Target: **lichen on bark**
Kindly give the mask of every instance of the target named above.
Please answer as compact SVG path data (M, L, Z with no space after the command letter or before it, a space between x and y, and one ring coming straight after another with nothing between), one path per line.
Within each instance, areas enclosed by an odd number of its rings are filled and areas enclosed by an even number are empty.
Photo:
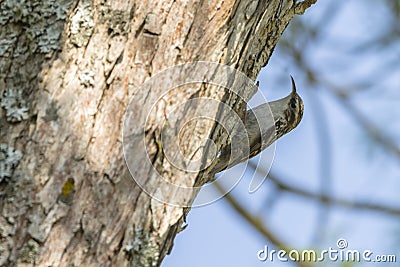
M148 90L139 90L145 81L166 68L193 61L210 61L232 66L254 79L261 67L265 65L286 25L294 15L293 0L259 1L137 1L42 0L24 1L2 0L0 4L0 81L1 85L0 142L12 148L12 154L19 150L24 155L17 164L15 154L11 166L18 166L6 183L0 182L1 203L0 230L0 264L14 265L22 259L38 265L69 266L128 266L135 264L142 266L158 266L172 247L173 240L185 219L188 209L155 202L134 183L127 170L122 153L121 129L125 109L133 96L141 98L135 111L139 117L148 97L158 95L159 86L154 86ZM193 186L196 179L209 178L173 170L161 153L160 145L162 126L156 117L155 122L146 129L145 141L149 144L149 156L170 180ZM165 98L167 104L190 99L197 95L220 100L239 112L246 104L237 97L213 86L199 90L190 90ZM203 123L201 129L185 132L184 154L194 156L200 140L213 139L221 146L221 130L211 124ZM72 176L74 183L73 197L67 201L57 201ZM151 180L153 169L145 170L138 166L140 175ZM13 105L23 109L16 112L8 112ZM178 113L178 119L189 115ZM169 198L174 198L173 192L167 192ZM10 157L3 152L3 161ZM17 120L9 119L16 113Z

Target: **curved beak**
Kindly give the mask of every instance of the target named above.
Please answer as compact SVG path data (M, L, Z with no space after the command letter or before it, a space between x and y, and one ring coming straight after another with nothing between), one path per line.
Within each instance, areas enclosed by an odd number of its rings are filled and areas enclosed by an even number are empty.
M290 75L292 86L292 93L290 94L296 94L296 87L293 77Z

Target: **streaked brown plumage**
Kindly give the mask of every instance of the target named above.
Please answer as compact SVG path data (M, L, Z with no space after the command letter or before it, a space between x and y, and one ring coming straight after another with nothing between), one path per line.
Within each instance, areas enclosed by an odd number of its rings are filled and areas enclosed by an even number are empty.
M302 100L296 91L295 82L291 76L292 86L292 90L291 94L284 98L257 106L247 112L245 125L247 134L240 135L239 139L232 136L232 140L239 143L237 151L231 151L231 144L227 145L221 152L218 161L213 170L214 173L217 173L255 156L270 145L275 141L295 128L302 119L304 107ZM249 147L247 147L247 139L249 143ZM244 146L247 149L241 150Z

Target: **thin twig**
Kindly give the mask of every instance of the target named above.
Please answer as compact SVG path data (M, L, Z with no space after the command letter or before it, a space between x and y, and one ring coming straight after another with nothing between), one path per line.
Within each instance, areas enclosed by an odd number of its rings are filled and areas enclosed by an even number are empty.
M315 124L314 122L316 139L319 155L319 165L318 169L319 175L319 193L323 195L330 195L333 182L332 171L332 142L327 121L327 116L324 107L317 97L317 95L309 98L309 103L314 116ZM313 236L314 244L319 244L322 238L326 232L326 228L329 220L330 210L327 206L322 203L319 203L320 207L317 211L316 221L316 225Z
M305 72L306 72L310 83L313 84L322 84L339 100L342 105L361 127L364 128L369 135L373 140L387 151L394 155L400 160L400 148L391 138L387 136L361 112L348 100L348 95L343 92L347 91L338 86L326 80L321 79L319 75L315 75L316 71L311 68L306 62L301 52L294 49L294 47L291 47L291 52L295 60L300 68Z
M354 118L367 132L372 138L376 142L388 151L396 156L400 159L400 149L389 137L384 135L381 130L380 130L371 122L349 101L345 95L341 94L339 90L335 89L332 89L331 92L333 92L335 96L339 99L343 107L347 109L349 114L351 114ZM333 84L332 87L333 88Z
M360 201L353 201L335 198L327 195L315 193L288 184L284 182L275 175L270 172L268 175L269 180L271 180L279 189L307 198L311 199L316 200L326 205L333 205L351 209L366 210L383 213L396 216L400 216L400 207L390 207L386 205L380 204L369 203Z

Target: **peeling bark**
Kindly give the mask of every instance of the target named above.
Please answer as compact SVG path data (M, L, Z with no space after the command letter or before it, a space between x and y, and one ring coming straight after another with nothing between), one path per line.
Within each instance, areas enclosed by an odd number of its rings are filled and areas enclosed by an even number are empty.
M32 264L40 266L158 266L169 251L189 209L165 204L150 197L133 181L124 161L121 129L125 111L133 96L147 104L150 96L160 95L157 86L146 92L139 90L144 82L162 70L175 65L195 61L211 61L232 66L254 79L262 67L266 65L282 33L295 14L303 12L306 7L289 0L257 1L120 1L61 0L57 1L24 1L2 0L0 4L0 89L1 95L0 128L0 266ZM203 184L210 178L208 172L190 173L175 170L160 152L158 139L163 129L159 119L160 113L155 113L145 134L149 155L157 170L161 170L171 181L181 182L190 186ZM212 122L190 126L183 134L183 152L193 156L201 141L210 138L220 147L225 141L221 129ZM196 96L212 98L225 103L237 111L244 110L245 101L211 86L169 94L164 97L166 109L175 102ZM152 182L153 170L139 169L138 173ZM193 115L196 109L176 114L178 118Z

